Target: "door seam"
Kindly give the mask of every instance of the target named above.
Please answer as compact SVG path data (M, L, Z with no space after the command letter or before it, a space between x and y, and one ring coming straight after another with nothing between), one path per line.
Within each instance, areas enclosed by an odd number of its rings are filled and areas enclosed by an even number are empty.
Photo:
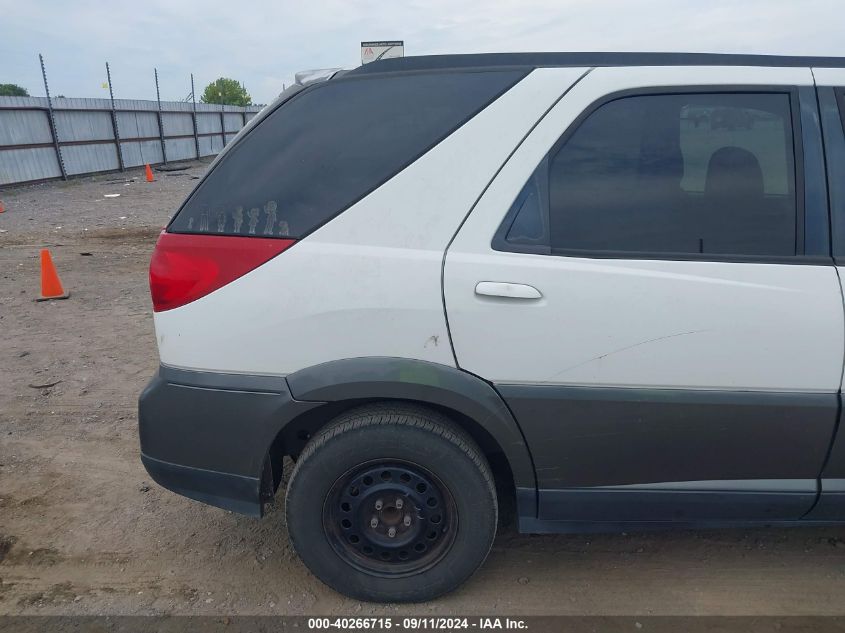
M448 252L455 239L481 199L506 165L528 137L545 118L552 109L585 77L595 69L591 67L585 70L542 114L532 125L511 151L489 180L477 197L449 240L443 252L441 263L440 283L441 287L441 300L449 343L456 368L461 368L456 353L447 310L445 296L445 265Z

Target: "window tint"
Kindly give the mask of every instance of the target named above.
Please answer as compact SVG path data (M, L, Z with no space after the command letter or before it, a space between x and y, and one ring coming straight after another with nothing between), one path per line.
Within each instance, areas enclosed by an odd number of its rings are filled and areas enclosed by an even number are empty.
M783 256L796 254L796 213L795 173L790 103L788 94L683 94L627 97L607 103L588 116L550 161L549 180L551 245L553 249L655 253L761 255Z
M511 244L534 245L548 245L547 219L548 197L546 192L545 181L547 166L545 159L526 184L513 204L508 214L507 229L504 233L505 240Z
M304 91L282 105L236 143L176 215L168 230L183 232L300 238L332 218L403 169L520 79L524 71L435 73L332 80Z
M845 131L845 88L841 88L836 90L837 99L839 104L840 117L842 122L843 127L843 131Z

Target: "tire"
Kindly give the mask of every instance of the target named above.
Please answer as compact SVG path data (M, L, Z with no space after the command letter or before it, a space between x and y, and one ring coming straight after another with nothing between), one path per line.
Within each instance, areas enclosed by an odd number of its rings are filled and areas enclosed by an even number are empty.
M380 403L353 409L339 416L306 445L291 475L287 491L286 510L287 524L292 544L303 562L321 581L342 594L358 600L386 602L422 602L452 591L469 578L485 560L495 538L498 510L494 481L487 462L475 442L440 413L414 404Z

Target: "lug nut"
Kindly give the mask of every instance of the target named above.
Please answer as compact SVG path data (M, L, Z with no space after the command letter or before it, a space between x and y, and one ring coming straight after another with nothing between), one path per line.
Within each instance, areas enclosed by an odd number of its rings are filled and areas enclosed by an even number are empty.
M404 517L403 522L406 527L410 526L412 519L411 515L407 513Z
M396 533L396 531L395 527L390 527L388 531L388 536L391 538L395 537Z
M379 511L382 509L383 505L383 501L380 499L378 499L375 503L375 508L378 512Z
M379 522L378 521L377 517L372 517L370 521L370 524L371 528L375 528L377 527Z
M404 504L403 500L401 498L397 498L395 502L395 507L398 509L402 509L402 508Z

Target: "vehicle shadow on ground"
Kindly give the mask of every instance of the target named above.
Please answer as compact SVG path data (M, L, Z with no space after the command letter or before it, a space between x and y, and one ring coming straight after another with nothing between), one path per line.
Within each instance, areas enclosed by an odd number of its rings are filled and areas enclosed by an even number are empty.
M840 584L845 590L845 543L842 529L810 527L698 530L665 530L631 533L532 535L518 533L513 513L507 511L490 554L480 571L458 590L431 603L415 607L455 613L590 614L812 614L841 612L830 583ZM318 604L349 601L314 580L293 554L287 569L279 568L279 573L289 573L292 565L307 578ZM284 502L277 503L264 520L273 524L273 540L286 541L288 536L283 524ZM821 593L811 588L815 581L825 588ZM796 576L814 581L797 583Z

